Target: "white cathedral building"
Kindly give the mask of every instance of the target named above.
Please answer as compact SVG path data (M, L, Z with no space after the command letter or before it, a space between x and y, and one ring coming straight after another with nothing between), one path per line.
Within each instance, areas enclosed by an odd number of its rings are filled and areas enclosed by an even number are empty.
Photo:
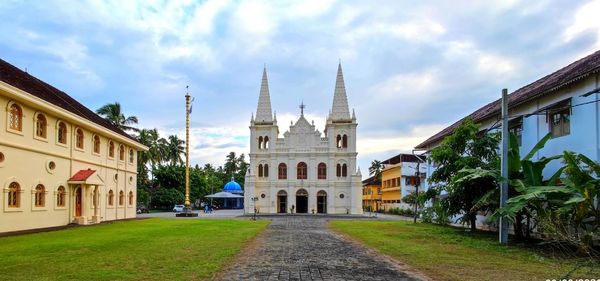
M256 115L251 118L250 127L250 166L245 177L244 207L246 213L317 213L340 214L362 214L361 199L362 195L361 184L361 173L356 164L357 155L356 146L356 132L357 124L354 112L350 115L341 64L338 69L332 108L325 124L324 135L310 122L304 116L304 105L301 105L301 116L280 138L276 115L272 111L266 69L263 74Z

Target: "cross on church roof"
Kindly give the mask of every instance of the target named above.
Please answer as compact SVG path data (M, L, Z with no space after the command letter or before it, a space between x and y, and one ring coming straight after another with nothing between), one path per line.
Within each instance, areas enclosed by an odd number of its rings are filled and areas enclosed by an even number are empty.
M302 101L299 107L301 110L301 114L303 117L304 108L307 106L302 102L304 101Z

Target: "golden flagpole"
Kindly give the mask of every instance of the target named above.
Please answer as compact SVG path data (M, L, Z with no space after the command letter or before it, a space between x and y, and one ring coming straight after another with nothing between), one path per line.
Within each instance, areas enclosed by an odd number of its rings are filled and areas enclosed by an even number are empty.
M189 168L189 138L190 116L190 111L189 113L190 105L190 98L188 86L186 86L186 93L185 97L186 101L186 138L185 142L186 146L186 159L185 182L185 208L190 212L190 202L189 195L190 191Z
M186 164L185 171L185 201L184 203L185 207L183 212L175 214L180 217L195 217L199 214L192 212L190 200L190 181L189 174L190 176L189 165L189 145L190 137L189 139L190 117L190 101L189 86L186 86L186 93L185 97L186 101L186 135L185 146L186 144L185 153L186 161L185 166Z

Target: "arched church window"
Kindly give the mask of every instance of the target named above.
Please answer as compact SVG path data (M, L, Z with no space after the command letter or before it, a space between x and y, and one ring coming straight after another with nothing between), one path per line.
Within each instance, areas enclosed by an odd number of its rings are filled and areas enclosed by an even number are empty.
M336 140L336 146L337 148L341 148L342 146L342 139L341 135L337 135Z
M278 179L283 179L283 180L287 179L287 165L284 163L280 163L278 167Z
M23 114L22 110L20 106L16 104L12 104L10 107L9 114L9 128L13 130L20 131L22 131L22 118Z
M45 205L45 188L42 184L38 184L35 189L35 207L44 207Z
M264 177L269 177L269 165L267 164L266 163L263 167L264 171L263 173Z
M263 177L264 173L263 172L263 165L261 164L259 164L258 169L258 177Z
M264 144L263 148L266 149L270 148L269 147L269 140L268 136L265 136L264 139Z
M347 166L348 165L344 164L342 166L342 172L341 170L342 174L342 177L347 177Z
M113 206L114 204L114 194L113 190L110 190L108 194L108 204L109 206Z
M94 135L93 138L93 152L97 154L101 153L100 152L100 137L98 135Z
M57 134L57 138L58 142L62 144L66 144L67 142L67 128L65 123L64 122L60 122L58 123Z
M20 207L20 196L21 190L20 186L17 182L13 182L9 185L8 192L8 207L11 208L16 208Z
M261 135L258 139L258 149L262 149L263 143L263 138Z
M119 194L119 206L123 206L124 204L124 198L125 196L123 191L120 191Z
M327 170L326 165L325 163L319 163L318 166L318 179L326 179Z
M84 147L84 134L83 132L79 127L76 131L76 147L80 149L83 149Z
M66 192L64 187L60 185L57 191L57 207L64 207L65 205L65 196Z
M307 164L304 162L300 162L297 166L297 179L307 179Z
M341 164L337 164L336 169L336 175L337 177L341 177Z
M41 114L37 114L36 119L36 130L35 132L37 137L42 138L46 138L47 134L46 127L47 129L47 122L46 118L43 114L39 113Z
M348 139L347 135L344 134L342 138L342 146L343 148L347 148L348 146Z

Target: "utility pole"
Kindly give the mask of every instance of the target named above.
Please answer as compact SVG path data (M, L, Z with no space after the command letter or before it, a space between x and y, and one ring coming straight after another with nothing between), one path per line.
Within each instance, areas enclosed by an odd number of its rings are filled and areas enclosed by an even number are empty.
M420 182L421 184L420 164L422 162L424 162L422 158L415 154L415 150L413 150L412 153L417 159L416 175L417 177L415 188L415 202L414 207L413 222L415 223L417 222L418 212L418 201Z
M501 148L501 175L503 179L500 185L500 208L505 207L508 195L508 150L509 146L508 121L508 106L507 89L503 89L501 103L502 101L502 111L501 119L502 117ZM499 224L500 227L499 232L499 240L500 244L507 244L508 240L508 222L506 216L501 216Z

